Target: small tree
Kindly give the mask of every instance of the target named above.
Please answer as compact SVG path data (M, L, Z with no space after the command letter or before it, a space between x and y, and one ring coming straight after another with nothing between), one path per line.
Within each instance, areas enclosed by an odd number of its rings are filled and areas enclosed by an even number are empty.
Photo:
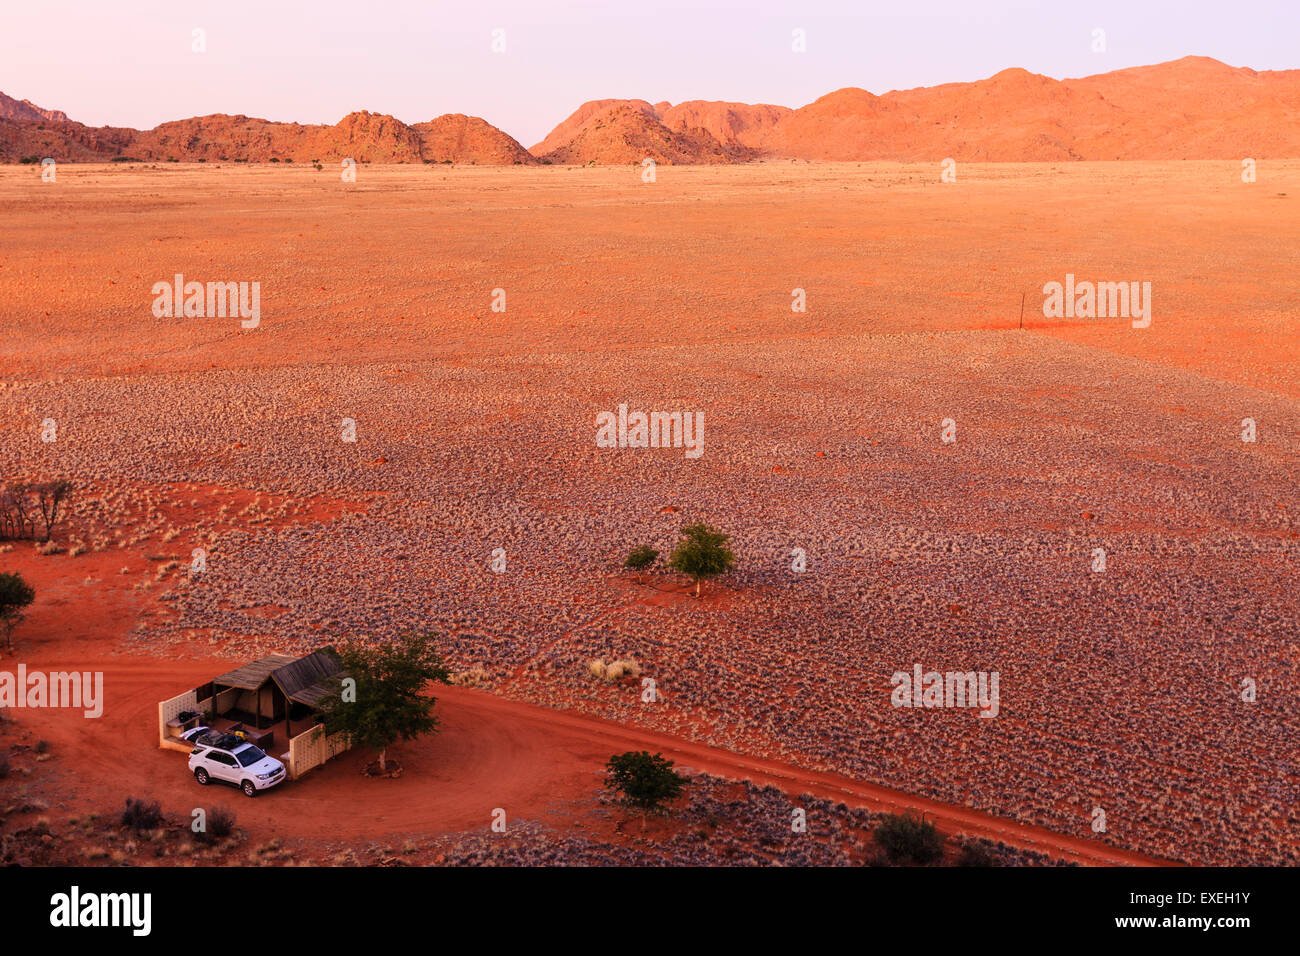
M431 635L411 634L392 644L370 649L354 643L343 646L337 653L345 673L340 677L340 692L322 701L322 715L328 734L343 733L354 743L379 751L380 772L386 772L386 749L399 739L408 740L437 730L438 719L432 712L437 699L421 694L429 682L449 683L450 674L434 646Z
M629 553L624 566L638 572L636 576L639 583L644 583L644 570L650 567L659 558L659 552L647 545L642 545L635 548Z
M24 619L24 609L33 602L35 597L35 591L18 573L0 573L0 630L4 635L7 649L12 650L11 636L14 628Z
M875 841L883 848L891 862L901 864L928 864L941 859L945 840L932 823L926 821L914 811L909 810L904 813L887 815L877 826L874 833Z
M35 486L41 516L44 526L44 541L49 541L52 535L52 529L57 520L60 506L64 503L71 494L73 486L71 481L64 479L43 483Z
M0 540L19 537L19 529L12 491L8 488L1 488L0 493Z
M4 513L4 520L0 527L0 535L16 539L27 538L35 538L36 526L35 522L36 510L29 500L33 487L25 482L17 482L9 485L0 496L0 506Z
M682 532L683 537L676 546L668 562L670 568L695 580L697 598L700 594L703 579L727 573L734 568L735 556L728 546L729 540L728 536L701 522L683 527Z
M647 545L641 545L631 551L625 562L625 567L635 570L642 570L652 565L659 556L659 552Z
M606 764L606 786L622 795L620 799L623 804L641 812L643 831L647 813L662 812L662 804L679 796L688 781L673 770L674 764L660 753L652 755L646 751L635 751L612 756Z

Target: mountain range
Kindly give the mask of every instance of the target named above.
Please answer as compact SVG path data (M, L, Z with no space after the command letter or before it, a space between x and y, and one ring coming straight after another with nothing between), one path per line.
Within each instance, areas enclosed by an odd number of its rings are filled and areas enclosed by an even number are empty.
M149 130L85 126L58 112L0 94L0 163L47 156L61 161L98 162L129 158L145 161L337 161L345 157L377 163L449 163L489 165L633 165L648 157L662 164L726 164L775 159L936 161L949 157L961 161L1141 160L1284 158L1300 156L1300 70L1258 72L1205 57L1192 57L1063 81L1012 67L983 80L875 94L854 87L834 91L803 107L706 101L652 103L638 98L588 101L530 149L482 119L453 113L410 126L388 115L353 111L335 125L307 125L220 114L168 122Z

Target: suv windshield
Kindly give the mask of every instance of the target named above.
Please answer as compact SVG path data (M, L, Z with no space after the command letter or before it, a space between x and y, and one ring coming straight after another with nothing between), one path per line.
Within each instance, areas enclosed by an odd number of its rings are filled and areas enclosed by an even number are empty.
M247 767L265 758L266 754L257 747L250 745L234 754L241 766Z

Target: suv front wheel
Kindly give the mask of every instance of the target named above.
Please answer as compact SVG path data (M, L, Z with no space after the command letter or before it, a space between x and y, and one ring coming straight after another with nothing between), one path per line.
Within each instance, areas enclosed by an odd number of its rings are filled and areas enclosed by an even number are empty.
M244 780L241 785L241 789L246 796L251 798L256 796L257 792L257 788L251 780Z

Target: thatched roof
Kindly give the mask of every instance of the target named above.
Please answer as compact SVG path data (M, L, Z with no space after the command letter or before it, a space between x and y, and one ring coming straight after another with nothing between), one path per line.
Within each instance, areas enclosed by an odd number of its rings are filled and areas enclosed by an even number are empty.
M299 658L282 654L274 654L250 663L215 678L212 684L254 691L272 680L289 700L315 707L323 698L337 693L340 679L346 675L333 647L325 647Z
M337 693L340 679L345 676L343 668L332 647L325 647L296 660L292 660L275 669L270 676L288 699L311 706L317 705L323 698Z
M232 687L248 690L256 690L264 684L275 670L295 661L293 656L281 654L274 654L245 665L213 679L212 683L228 687Z

